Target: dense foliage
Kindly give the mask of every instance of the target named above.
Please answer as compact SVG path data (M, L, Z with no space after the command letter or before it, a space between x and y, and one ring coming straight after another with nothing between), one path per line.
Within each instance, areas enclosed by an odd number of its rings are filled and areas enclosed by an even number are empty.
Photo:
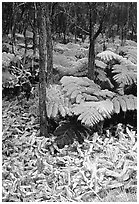
M136 2L130 2L58 2L2 2L2 21L3 25L2 30L2 124L3 133L2 138L3 169L2 178L4 202L36 202L43 201L60 202L64 201L81 202L101 202L120 201L133 202L137 201L137 118L137 48L136 29L137 25Z

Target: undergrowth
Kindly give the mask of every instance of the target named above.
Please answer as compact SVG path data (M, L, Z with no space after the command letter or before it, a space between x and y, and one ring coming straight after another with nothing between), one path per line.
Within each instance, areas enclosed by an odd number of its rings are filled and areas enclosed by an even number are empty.
M137 170L137 137L136 132L132 128L127 126L124 130L123 124L116 126L115 133L116 136L112 136L111 130L107 130L107 132L102 134L95 132L91 134L88 132L86 138L82 144L75 140L72 145L66 145L63 149L59 149L55 141L55 136L51 135L51 138L39 137L39 122L34 112L30 112L30 105L34 103L34 100L26 101L21 106L16 100L11 102L3 101L3 136L2 141L3 151L2 149L3 159L2 163L3 167L2 177L3 181L3 202L38 202L42 201L61 202L106 202L116 201L136 202L137 190L137 180L136 176Z

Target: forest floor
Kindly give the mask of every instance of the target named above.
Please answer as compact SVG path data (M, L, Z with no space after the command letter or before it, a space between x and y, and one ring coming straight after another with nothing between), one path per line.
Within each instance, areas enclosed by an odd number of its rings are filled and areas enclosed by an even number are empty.
M136 133L128 128L126 130L125 134L121 128L117 133L117 137L112 137L108 132L108 135L98 135L97 132L85 139L84 144L79 144L75 141L71 146L65 146L62 150L58 149L56 154L53 148L57 148L47 145L51 142L51 138L39 137L39 122L37 114L37 101L36 98L28 101L22 101L22 103L17 100L13 100L9 101L3 100L2 105L3 128L2 147L2 163L3 169L2 173L3 195L3 202L35 202L39 201L64 202L72 201L81 202L113 202L111 201L120 202L137 202L137 180L136 176L137 172L137 137Z

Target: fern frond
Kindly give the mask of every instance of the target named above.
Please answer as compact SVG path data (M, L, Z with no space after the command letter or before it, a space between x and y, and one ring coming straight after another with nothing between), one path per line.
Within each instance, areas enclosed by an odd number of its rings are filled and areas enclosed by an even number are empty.
M119 49L119 53L132 62L132 63L137 64L137 47L133 46L121 46Z
M78 104L84 101L84 95L79 93L76 98L76 103Z
M126 54L125 57L132 62L132 63L137 64L137 49L133 50L129 50Z
M118 97L116 97L112 99L114 112L117 114L121 113L120 112L120 104L118 99L116 98Z
M81 124L82 123L88 126L92 126L96 124L101 121L102 121L106 118L110 118L113 111L113 103L109 100L102 100L104 101L92 102L84 102L78 105L74 105L72 108L72 112L76 115L80 115L78 116L78 120L81 120Z
M64 118L67 114L70 115L70 104L69 100L64 94L61 89L61 86L59 85L52 85L52 86L46 89L46 105L47 115L50 119L50 117L54 118L58 116L58 114L62 115Z
M80 124L79 122L72 120L73 121L65 121L61 122L59 126L58 126L54 132L54 135L57 136L55 140L56 143L59 148L63 148L66 145L72 144L75 141L73 140L77 140L80 144L81 143L84 141L84 137L87 136L88 129Z
M114 92L110 91L107 89L103 90L101 90L93 93L93 95L104 98L105 99L109 98L113 98L115 94Z
M86 86L94 85L95 83L91 80L90 80L86 77L77 77L69 76L65 76L61 78L63 79L60 80L61 84L65 87L65 86L71 84L69 83L74 83L79 85Z
M97 57L101 59L102 60L107 63L114 59L115 60L119 62L119 64L127 65L131 66L135 66L135 64L130 61L130 60L115 53L109 50L105 50L107 51L104 51L98 54Z
M65 95L69 97L72 103L79 103L87 98L87 97L83 95L85 93L89 95L93 95L93 93L100 90L100 87L91 80L90 80L86 77L77 77L69 76L65 76L61 79L60 83L61 82L63 89L62 89L65 94Z
M109 50L107 50L102 52L98 54L97 53L97 57L104 61L104 62L108 63L110 61L114 59L120 61L122 57L119 55Z
M105 69L107 66L108 65L103 62L97 59L96 58L95 63L96 67L98 68Z
M115 64L117 65L114 65L112 69L113 69L112 72L112 73L116 74L113 77L114 80L119 84L123 83L125 85L130 85L134 83L136 84L137 82L137 73L134 68L135 67L130 67L122 65L121 65Z
M87 101L98 101L99 100L98 97L84 93L83 94L84 100Z
M136 104L137 98L131 94L130 95L126 95L114 97L112 100L114 109L114 112L118 114L119 112L120 114L120 109L124 112L126 112L128 110L136 110L137 108Z

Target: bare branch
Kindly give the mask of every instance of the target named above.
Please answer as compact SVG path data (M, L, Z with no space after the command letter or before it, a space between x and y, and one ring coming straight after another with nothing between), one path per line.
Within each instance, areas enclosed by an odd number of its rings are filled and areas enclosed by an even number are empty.
M53 16L53 19L58 15L61 13L63 13L70 17L70 19L75 25L77 27L87 34L89 35L89 32L85 30L81 27L76 24L76 19L75 19L69 14L65 11L61 11L57 13Z

